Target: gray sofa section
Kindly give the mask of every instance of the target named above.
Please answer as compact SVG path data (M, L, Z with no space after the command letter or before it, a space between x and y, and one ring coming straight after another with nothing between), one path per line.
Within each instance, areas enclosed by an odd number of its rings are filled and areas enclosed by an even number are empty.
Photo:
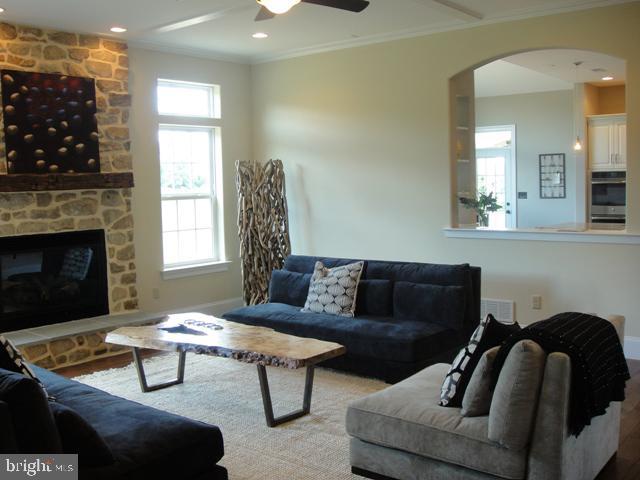
M395 385L353 403L348 409L346 421L347 432L352 436L350 447L351 463L354 472L369 478L403 480L467 479L554 480L593 480L618 449L621 406L619 402L612 403L604 415L592 419L592 423L577 438L569 435L568 424L571 366L570 357L561 353L552 353L547 356L539 396L531 400L537 403L537 411L527 447L518 449L508 449L488 439L489 415L470 418L462 417L459 409L438 406L440 387L449 366L445 364L434 365ZM622 340L624 330L624 317L612 316L608 318L615 325Z

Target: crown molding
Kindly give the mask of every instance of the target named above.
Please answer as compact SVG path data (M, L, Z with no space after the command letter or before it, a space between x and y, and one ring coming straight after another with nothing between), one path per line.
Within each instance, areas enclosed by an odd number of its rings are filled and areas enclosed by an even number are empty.
M253 64L261 64L327 52L417 37L452 31L469 29L481 26L503 23L531 18L542 17L612 6L628 3L632 3L638 0L592 0L588 2L582 2L567 6L557 6L541 9L533 7L521 9L514 13L502 16L483 19L478 21L461 23L457 22L426 27L373 35L327 43L320 45L295 49L280 53L255 56L245 58L245 62Z

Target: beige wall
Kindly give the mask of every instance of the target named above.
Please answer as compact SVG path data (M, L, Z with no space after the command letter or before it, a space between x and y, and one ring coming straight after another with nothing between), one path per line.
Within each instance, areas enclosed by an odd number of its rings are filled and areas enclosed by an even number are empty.
M238 159L250 159L250 110L250 66L195 58L139 49L130 49L130 88L133 98L132 112L130 120L135 181L134 196L134 214L137 224L135 228L140 308L146 311L161 311L241 297L240 268L238 258L238 245L235 222L237 206L235 188L234 162ZM163 78L217 84L221 86L222 108L222 143L226 258L232 261L229 271L166 281L161 278L162 256L160 194L160 177L157 144L157 123L155 119L155 86L157 78ZM154 299L152 293L154 288L159 289L160 299Z
M294 252L337 256L441 262L469 262L483 267L483 293L485 297L515 299L519 321L527 323L562 310L624 313L629 319L628 335L640 336L640 247L633 246L514 241L446 239L441 229L449 223L450 185L448 111L448 79L464 69L513 52L535 48L563 47L594 50L627 59L628 89L627 93L629 178L632 185L640 184L640 42L640 3L635 3L607 8L531 19L378 44L253 66L254 158L279 157L285 162ZM631 229L640 231L640 187L629 191ZM543 310L539 312L529 309L530 294L543 294Z
M527 199L517 199L517 228L525 228L574 222L578 221L576 215L576 194L577 184L583 191L586 180L584 175L576 179L576 156L572 148L574 141L573 90L558 91L476 98L476 126L516 125L516 172L517 192L527 192ZM539 155L547 153L565 153L566 199L541 199L539 185Z

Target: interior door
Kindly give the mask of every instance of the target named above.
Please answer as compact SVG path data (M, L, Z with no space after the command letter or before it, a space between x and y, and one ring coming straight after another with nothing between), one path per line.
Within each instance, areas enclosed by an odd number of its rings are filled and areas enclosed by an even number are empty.
M515 125L508 125L504 126L486 126L476 127L476 182L478 191L483 191L488 194L492 192L496 195L498 203L502 208L496 212L489 213L489 228L501 229L508 228L517 228L516 175L516 144Z

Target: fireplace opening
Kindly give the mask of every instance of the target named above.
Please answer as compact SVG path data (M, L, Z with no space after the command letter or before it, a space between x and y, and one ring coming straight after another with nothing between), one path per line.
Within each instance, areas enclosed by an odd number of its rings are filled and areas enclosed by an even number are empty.
M84 231L0 238L0 332L16 330L107 314L109 310L105 238L103 230Z

